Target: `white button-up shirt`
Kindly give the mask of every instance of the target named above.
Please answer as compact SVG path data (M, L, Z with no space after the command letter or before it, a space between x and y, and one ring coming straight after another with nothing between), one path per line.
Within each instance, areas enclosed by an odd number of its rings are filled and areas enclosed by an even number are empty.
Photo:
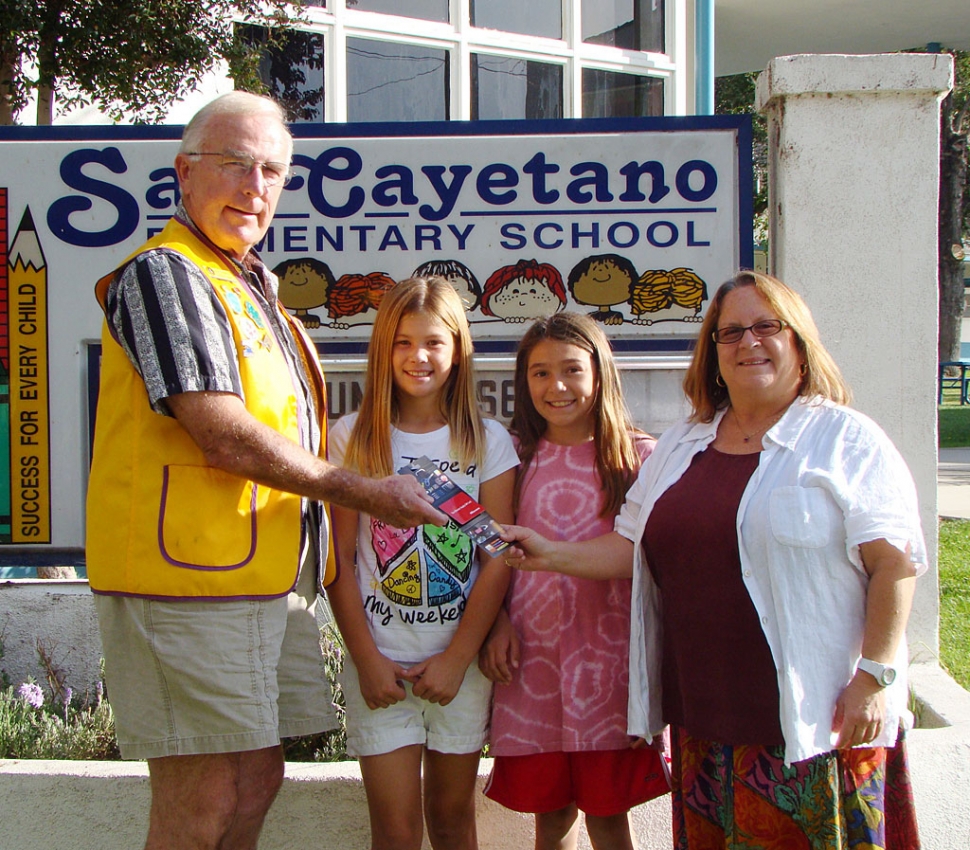
M776 666L786 763L800 761L833 749L836 738L831 729L836 700L855 672L862 644L868 577L860 558L859 544L883 538L909 555L921 574L927 562L914 482L904 460L879 426L860 412L819 399L798 399L765 435L759 463L741 498L737 521L742 577L756 610ZM637 478L614 525L617 532L635 543L630 664L629 734L649 738L663 729L660 688L661 632L659 592L643 559L640 542L653 505L715 438L724 410L710 423L683 422L665 432ZM887 688L886 724L872 746L893 746L901 716L906 716L908 653L903 640L896 655L897 680ZM704 510L703 495L698 494L697 510Z

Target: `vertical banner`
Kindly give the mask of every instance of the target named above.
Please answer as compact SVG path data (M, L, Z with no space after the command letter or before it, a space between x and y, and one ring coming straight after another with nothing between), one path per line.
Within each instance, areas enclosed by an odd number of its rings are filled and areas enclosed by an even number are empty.
M8 190L4 187L0 187L0 543L11 543L11 533L10 446L9 382L8 265Z
M46 262L28 206L11 244L8 257L9 405L11 488L11 543L50 543L50 482L49 393L47 363L48 295Z

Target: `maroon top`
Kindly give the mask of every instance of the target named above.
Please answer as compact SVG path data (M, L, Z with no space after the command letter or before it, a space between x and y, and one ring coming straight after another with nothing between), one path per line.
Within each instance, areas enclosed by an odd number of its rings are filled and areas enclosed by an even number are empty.
M779 721L779 700L775 666L753 604L743 582L736 527L740 498L759 461L760 453L733 455L709 448L695 456L689 469L657 500L646 525L642 543L646 560L661 593L663 634L662 705L665 721L685 728L693 736L728 744L783 745L784 741Z

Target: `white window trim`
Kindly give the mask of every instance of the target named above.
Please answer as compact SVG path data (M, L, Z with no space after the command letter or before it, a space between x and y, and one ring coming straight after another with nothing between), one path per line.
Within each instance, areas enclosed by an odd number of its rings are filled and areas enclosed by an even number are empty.
M328 0L328 8L303 7L309 29L324 34L325 74L324 120L328 123L347 122L347 39L352 37L426 46L449 51L450 120L469 120L471 116L470 56L477 53L563 65L563 117L582 118L582 70L589 68L657 78L664 80L664 110L667 115L686 115L693 110L693 51L690 35L693 31L693 3L686 0L666 0L666 54L640 52L582 42L580 15L576 14L580 0L563 0L563 40L558 40L473 27L469 22L470 0L449 0L449 14L452 22L444 23L352 9L342 0Z

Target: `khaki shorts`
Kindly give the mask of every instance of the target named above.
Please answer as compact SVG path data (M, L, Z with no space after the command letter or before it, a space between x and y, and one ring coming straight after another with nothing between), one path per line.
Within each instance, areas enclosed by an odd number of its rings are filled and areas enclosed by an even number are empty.
M316 594L314 571L305 564L297 589L286 597L267 601L173 602L95 594L106 667L107 694L115 716L116 733L124 759L149 759L167 756L248 751L276 746L282 738L333 730L338 725L324 668L315 613Z

